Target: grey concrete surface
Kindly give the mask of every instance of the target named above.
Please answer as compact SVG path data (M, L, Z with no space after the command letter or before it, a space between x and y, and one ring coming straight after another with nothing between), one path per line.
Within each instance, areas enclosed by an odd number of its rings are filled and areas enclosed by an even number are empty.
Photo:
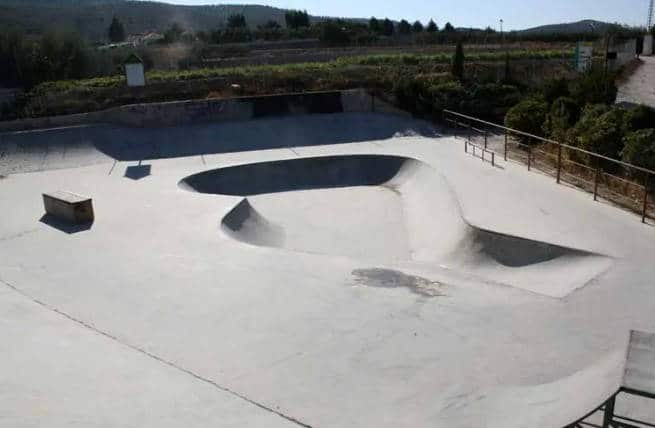
M0 181L0 285L0 426L226 426L398 427L560 427L589 412L610 394L622 379L629 330L655 331L655 289L652 285L655 231L626 213L509 162L496 169L465 154L459 139L426 137L417 132L427 124L386 116L348 114L215 125L179 140L215 148L206 154L199 150L141 160L151 173L137 180L124 176L127 168L138 165L138 159L120 160L92 149L80 157L79 165L43 162L49 134L22 139L29 153L14 156L22 171ZM413 159L384 186L361 186L264 194L247 199L244 224L253 210L294 238L294 249L252 244L226 233L221 220L244 201L242 196L194 193L177 186L181 179L201 172L250 163L339 155L385 155ZM585 252L583 260L556 258L526 267L504 266L483 253L483 260L447 258L449 246L439 246L478 230ZM96 220L90 229L69 232L38 221L42 214L41 193L62 188L94 197ZM254 139L249 151L215 149L223 134L237 140L237 132ZM655 410L650 402L630 401L620 411L653 421ZM140 133L145 141L173 141L174 129ZM588 263L609 262L590 279L572 285L570 278L590 272ZM400 242L396 256L379 249L392 242ZM277 148L258 149L261 139L275 142ZM485 242L471 245L483 252ZM330 136L342 137L330 145Z

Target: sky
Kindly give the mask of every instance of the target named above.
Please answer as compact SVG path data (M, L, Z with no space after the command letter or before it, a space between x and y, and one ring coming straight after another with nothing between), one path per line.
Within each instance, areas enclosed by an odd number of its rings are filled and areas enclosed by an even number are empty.
M366 18L372 16L396 19L420 20L427 23L432 17L440 26L449 21L458 27L499 27L499 20L503 19L505 29L522 29L542 25L590 19L644 26L646 25L649 0L329 0L260 0L256 1L240 0L235 1L189 0L158 0L170 3L187 5L210 4L263 4L283 8L306 9L311 15Z

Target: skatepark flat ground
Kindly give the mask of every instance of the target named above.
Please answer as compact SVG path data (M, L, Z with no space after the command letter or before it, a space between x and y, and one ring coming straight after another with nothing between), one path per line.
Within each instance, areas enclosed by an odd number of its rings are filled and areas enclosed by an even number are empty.
M209 151L155 159L126 159L106 151L96 158L79 149L75 158L34 165L27 154L21 168L0 181L0 363L0 427L213 426L412 427L562 427L594 409L619 387L629 330L655 331L654 229L627 212L593 200L587 193L554 184L552 179L503 161L496 168L464 153L461 140L426 133L427 123L385 115L342 114L255 121L214 126L215 133L196 133L193 145L236 129L258 129L251 134L289 142L274 149ZM298 191L249 198L252 208L274 223L289 227L289 246L255 245L225 233L220 222L243 197L192 192L178 185L187 176L233 165L326 156L374 154L415 159L434 173L435 199L449 191L467 224L483 230L584 251L604 258L587 282L565 287L567 269L545 282L524 275L522 268L488 268L480 273L468 265L430 263L413 259L404 220L414 205L398 204L403 191L364 187ZM93 197L96 219L91 227L72 230L43 219L42 192L65 189ZM619 402L617 412L654 421L655 409L646 402ZM317 129L313 145L298 143L296 130L311 139L311 122L331 123ZM430 210L424 222L446 225L446 211ZM329 144L330 126L338 126L343 137L349 127L355 135ZM381 129L383 124L400 132L366 138L365 127ZM170 135L184 135L184 129L170 129Z

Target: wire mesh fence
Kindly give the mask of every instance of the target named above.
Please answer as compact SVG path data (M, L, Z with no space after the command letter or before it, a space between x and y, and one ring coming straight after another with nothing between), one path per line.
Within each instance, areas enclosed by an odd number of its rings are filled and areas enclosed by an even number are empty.
M535 170L555 178L557 183L570 185L592 194L595 200L602 199L616 205L640 214L644 223L649 219L655 219L655 171L644 168L541 137L449 110L443 110L443 121L456 131L457 135L465 137L467 141L496 154L505 160L517 162L526 165L529 170Z

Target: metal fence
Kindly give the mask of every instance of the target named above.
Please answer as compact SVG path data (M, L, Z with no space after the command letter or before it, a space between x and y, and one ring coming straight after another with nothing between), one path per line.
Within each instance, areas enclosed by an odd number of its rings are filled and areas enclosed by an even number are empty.
M536 169L554 177L557 183L566 183L587 191L593 194L594 200L601 198L619 206L641 214L642 222L655 217L655 198L651 194L655 189L655 171L651 170L555 141L449 110L443 110L444 123L453 125L454 129L463 131L467 143L478 145L486 151L495 152L506 160L517 161L527 165L528 170Z

